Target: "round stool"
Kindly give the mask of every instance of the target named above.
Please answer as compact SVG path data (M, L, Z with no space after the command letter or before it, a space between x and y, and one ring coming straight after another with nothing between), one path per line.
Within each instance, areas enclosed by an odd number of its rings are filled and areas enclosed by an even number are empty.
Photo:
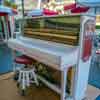
M20 86L24 96L24 93L27 87L29 87L31 83L34 83L38 86L39 85L36 74L35 73L34 67L33 69L28 68L24 68L19 71L18 83Z
M16 57L14 61L15 61L16 64L24 65L24 67L18 69L20 70L17 70L18 74L18 84L21 88L21 89L23 92L24 94L24 92L27 86L28 88L30 85L30 83L36 83L34 84L38 85L37 77L35 73L35 68L33 66L33 59L30 59L32 58L25 56L27 55L24 55ZM16 70L16 65L15 67L15 72Z
M14 76L14 80L18 80L19 73L19 69L20 70L23 68L30 66L32 66L33 60L29 57L25 55L21 55L23 56L17 56L14 60L13 72L15 73Z

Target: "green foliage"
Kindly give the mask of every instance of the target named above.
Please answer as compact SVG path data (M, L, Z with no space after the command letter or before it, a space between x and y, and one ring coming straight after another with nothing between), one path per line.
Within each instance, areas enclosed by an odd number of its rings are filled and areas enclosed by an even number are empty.
M4 0L4 5L10 7L11 7L11 2L7 0Z
M17 9L17 5L14 3L8 0L4 0L4 5L8 7L10 7L16 9Z
M96 29L100 29L100 25L98 25L97 24Z

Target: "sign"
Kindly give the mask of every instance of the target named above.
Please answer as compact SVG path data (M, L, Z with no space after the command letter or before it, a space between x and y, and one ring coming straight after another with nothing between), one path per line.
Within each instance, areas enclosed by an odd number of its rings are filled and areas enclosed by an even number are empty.
M99 6L100 8L100 0L76 0L77 3L88 6L95 7Z
M83 33L84 31L83 42L83 46L82 59L84 62L88 61L91 55L92 49L92 43L93 35L95 32L95 21L93 20L87 20L84 25L84 29Z

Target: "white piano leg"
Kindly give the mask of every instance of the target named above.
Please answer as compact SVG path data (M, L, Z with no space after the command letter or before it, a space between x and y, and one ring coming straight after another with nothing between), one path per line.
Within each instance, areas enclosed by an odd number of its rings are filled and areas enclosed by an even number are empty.
M65 100L66 98L66 91L67 79L67 75L68 69L63 69L65 70L61 71L61 100Z

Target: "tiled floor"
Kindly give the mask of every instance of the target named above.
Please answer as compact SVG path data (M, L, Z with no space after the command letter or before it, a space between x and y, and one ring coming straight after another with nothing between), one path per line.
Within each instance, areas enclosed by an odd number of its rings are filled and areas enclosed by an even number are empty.
M16 82L13 81L12 78L13 73L9 73L11 74L5 74L7 75L0 76L0 100L59 100L59 95L58 95L54 92L44 86L45 87L38 87L40 88L33 87L27 91L27 95L25 97L21 96L20 97L19 90L16 86ZM100 90L96 88L89 85L88 84L87 94L86 92L87 98L86 100L95 100L95 99L99 94L100 96Z

